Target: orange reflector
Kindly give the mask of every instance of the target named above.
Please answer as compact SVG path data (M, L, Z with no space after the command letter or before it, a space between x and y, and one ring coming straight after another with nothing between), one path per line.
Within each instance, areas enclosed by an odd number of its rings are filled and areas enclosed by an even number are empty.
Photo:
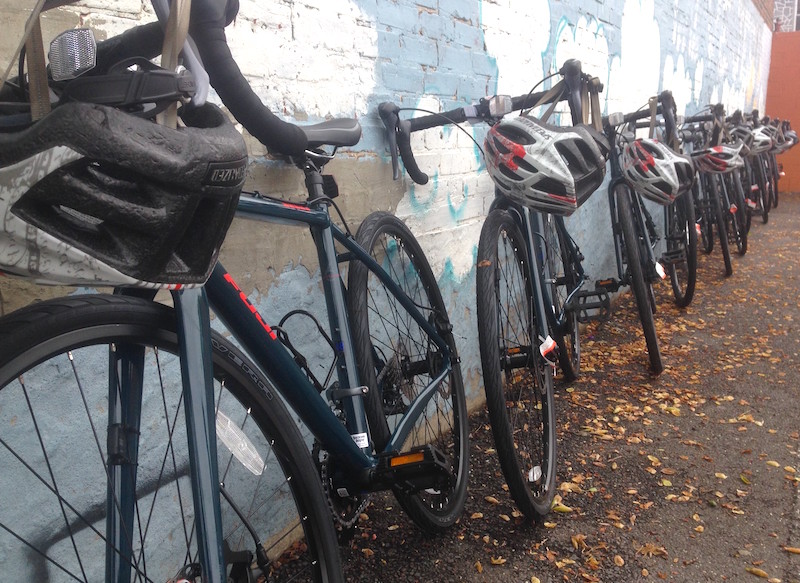
M417 452L415 453L406 454L395 457L390 460L390 467L394 467L404 465L420 462L424 460L424 452Z

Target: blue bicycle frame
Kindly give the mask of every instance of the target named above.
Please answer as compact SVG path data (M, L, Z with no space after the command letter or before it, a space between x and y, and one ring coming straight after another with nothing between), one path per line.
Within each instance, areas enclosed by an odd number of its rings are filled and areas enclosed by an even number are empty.
M375 260L348 234L332 223L325 202L301 205L263 198L242 198L239 204L239 216L277 223L309 227L317 248L333 343L338 352L337 365L338 380L346 395L340 400L347 419L344 425L293 359L290 353L222 265L218 263L203 288L173 291L179 326L181 366L187 419L190 471L195 495L199 560L206 580L220 583L225 580L225 565L221 552L223 538L220 517L210 349L209 306L297 413L323 447L334 456L357 486L367 489L380 457L373 454L364 401L365 392L376 389L363 387L359 381L345 300L345 289L338 267L340 261L361 261L375 274L441 352L443 368L411 404L381 454L399 451L432 397L452 370L450 349L435 328ZM114 467L113 490L107 497L116 508L109 508L106 528L108 540L130 544L130 534L123 530L134 508L136 443L129 457L135 469ZM109 394L120 402L118 416L125 425L125 419L137 416L142 379L136 372L137 354L112 357L112 366L121 370ZM113 581L130 581L131 556L123 552L108 561L107 572ZM268 399L278 398L267 387L262 387ZM143 295L135 290L118 290L122 294ZM347 252L339 255L334 245L338 242ZM357 442L369 444L360 448Z

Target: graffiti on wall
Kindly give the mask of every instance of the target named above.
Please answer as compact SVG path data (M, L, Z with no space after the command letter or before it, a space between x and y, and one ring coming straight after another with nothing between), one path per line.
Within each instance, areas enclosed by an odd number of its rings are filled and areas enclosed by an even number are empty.
M570 58L581 59L584 70L603 80L602 106L605 112L635 110L661 89L671 89L682 112L690 115L719 100L729 109L763 108L772 33L750 0L699 3L692 0L612 0L602 3L579 0L533 0L523 3L506 0L397 0L389 3L360 0L241 0L239 16L227 32L232 51L257 93L272 110L292 121L313 122L332 117L358 117L364 129L363 139L347 163L389 165L383 128L376 114L377 104L388 99L406 107L438 112L496 93L522 94ZM479 124L423 131L412 138L420 166L432 177L427 185L414 185L406 175L402 190L379 184L363 184L364 193L393 198L391 208L402 217L420 240L439 279L458 326L467 368L478 365L474 326L474 260L480 227L493 198L493 186L484 168L480 150L486 129ZM319 282L314 266L295 256L273 267L282 272L261 290L255 285L253 301L270 314L295 302ZM112 7L83 11L81 21L110 35L130 26L132 21L153 18L138 0L118 0ZM596 195L570 219L570 228L585 250L591 235L608 229L603 197ZM586 262L589 273L601 277L609 273L611 241L606 248L593 242ZM258 155L255 160L267 181L279 172L276 164Z

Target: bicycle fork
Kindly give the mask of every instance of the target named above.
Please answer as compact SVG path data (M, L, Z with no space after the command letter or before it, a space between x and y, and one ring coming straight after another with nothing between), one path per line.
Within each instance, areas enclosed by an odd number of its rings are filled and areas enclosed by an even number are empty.
M210 338L209 307L204 288L172 292L177 316L184 405L187 427L188 448L195 517L195 529L202 580L211 583L223 583L226 579L226 570L222 550L222 526L219 496ZM133 524L136 513L136 490L139 426L143 387L144 348L118 345L112 346L109 363L108 493L107 497L106 534L109 547L120 551L106 554L106 581L125 583L131 581L132 570L137 569L138 560L133 555Z
M541 213L532 213L528 207L522 207L522 221L528 248L528 255L531 259L529 263L531 271L529 275L532 282L533 292L530 309L530 318L535 319L530 329L535 336L530 339L537 344L539 352L548 364L554 367L558 360L557 345L550 335L548 327L548 320L546 316L545 293L542 282L550 277L547 262L543 259L546 255L546 244L543 238L543 226ZM544 253L538 253L540 248ZM532 350L536 348L532 346Z

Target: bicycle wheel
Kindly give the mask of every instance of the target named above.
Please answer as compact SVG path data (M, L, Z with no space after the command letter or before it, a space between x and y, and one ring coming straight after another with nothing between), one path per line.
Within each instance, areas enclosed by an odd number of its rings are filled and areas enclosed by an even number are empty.
M530 520L539 521L550 511L556 488L556 439L552 368L540 353L536 317L531 311L533 290L524 237L510 213L501 209L490 212L481 230L477 260L477 301L478 335L488 412L499 461L511 495L522 513Z
M694 206L690 195L686 194L681 196L672 204L664 208L667 215L666 243L667 247L667 266L676 306L685 307L691 303L695 291L697 270L697 231L695 227Z
M726 214L729 237L729 243L733 242L737 248L737 253L741 256L746 254L748 245L747 220L746 204L744 200L744 195L738 170L734 170L731 174L722 175L721 182L725 189L727 195L728 211Z
M726 225L725 211L723 208L722 200L717 181L716 175L711 174L708 181L709 187L708 192L711 204L711 209L713 213L716 224L720 247L723 259L726 276L730 276L733 272L729 247L728 242L728 232Z
M642 263L640 247L640 239L632 212L632 193L626 185L620 184L615 188L616 203L619 221L625 246L625 254L630 284L636 303L645 338L651 373L658 375L664 370L656 332L648 285Z
M752 171L748 159L744 158L744 166L738 171L739 187L739 195L744 203L745 232L749 235L752 223L752 217L753 213L757 207L757 203L753 200L752 177Z
M759 158L759 165L764 183L764 198L766 210L771 210L774 206L774 195L772 185L771 169L769 168L768 153L762 153Z
M168 581L197 561L197 547L174 311L160 304L118 296L93 295L45 301L0 319L0 428L0 496L16 503L0 505L0 547L7 579L18 581L111 581L104 574L107 560L120 560L132 572L113 581ZM316 470L297 428L256 367L226 340L214 333L212 344L219 476L224 485L221 504L229 582L250 583L259 575L251 554L257 547L247 527L254 529L265 550L264 571L271 580L341 581L342 577L336 537ZM123 399L124 372L138 369L143 380L141 399L132 398L130 423L120 426L109 412ZM124 522L124 497L108 479L115 464L136 474L132 520ZM107 515L122 522L122 545L106 536ZM128 464L117 444L128 444L139 457Z
M713 214L711 211L711 203L709 199L707 183L707 175L703 174L698 174L693 188L693 192L695 205L695 214L697 218L697 233L700 238L701 247L704 253L709 254L713 251L714 242L713 233Z
M429 443L445 455L450 466L448 485L410 492L398 484L393 490L401 505L416 524L424 531L434 533L452 526L460 516L464 508L468 478L468 422L465 393L452 330L441 294L431 269L417 241L402 221L389 213L377 212L368 216L358 229L356 239L437 329L450 348L452 368L449 376L431 398L402 447L402 452ZM361 262L351 261L348 276L348 307L351 320L354 346L361 382L370 388L366 399L367 417L376 451L383 451L393 431L403 419L411 404L431 382L441 369L441 354L428 336L378 278Z
M580 278L571 260L569 236L561 223L561 228L557 223L558 219L549 214L542 217L544 228L543 236L546 247L545 255L549 273L548 290L552 304L553 317L549 323L551 334L558 345L558 362L565 381L571 381L577 378L580 370L580 330L576 310L564 310L567 296L578 287ZM563 317L563 325L559 327L554 319L558 316Z
M756 188L756 195L757 211L760 211L762 224L768 223L769 215L769 199L765 182L762 162L760 156L753 157L751 163L752 181Z
M772 196L771 203L772 208L778 208L779 180L779 170L776 155L771 152L767 154L768 158L768 163L770 170L771 184L772 182L771 192Z

